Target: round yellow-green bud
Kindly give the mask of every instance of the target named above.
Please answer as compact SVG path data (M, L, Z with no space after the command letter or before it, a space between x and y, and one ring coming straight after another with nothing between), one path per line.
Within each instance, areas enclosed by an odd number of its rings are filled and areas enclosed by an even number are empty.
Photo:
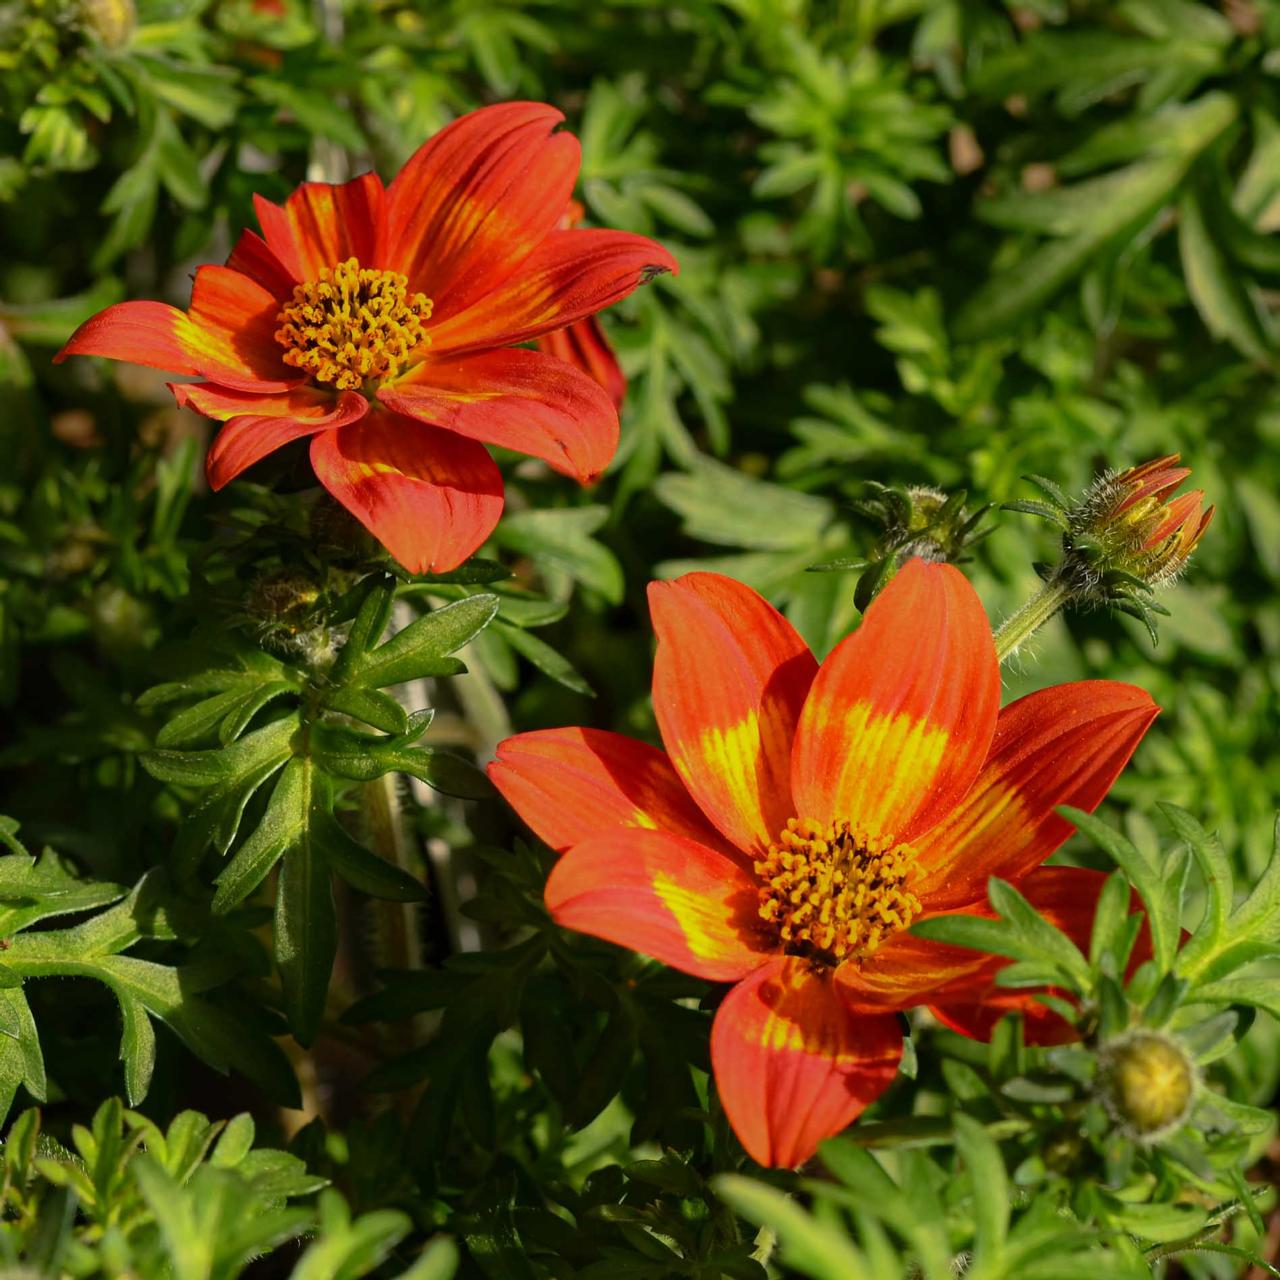
M137 25L137 18L134 0L83 0L81 15L85 24L107 48L113 50L121 48L129 41Z
M1180 1127L1191 1113L1197 1085L1197 1074L1194 1062L1183 1045L1168 1035L1148 1029L1138 1029L1109 1041L1100 1050L1099 1084L1103 1101L1116 1123L1134 1138L1147 1142L1154 1141Z

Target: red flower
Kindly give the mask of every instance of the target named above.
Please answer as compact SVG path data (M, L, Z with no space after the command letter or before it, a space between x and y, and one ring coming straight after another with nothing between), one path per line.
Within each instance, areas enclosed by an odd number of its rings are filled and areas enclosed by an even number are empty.
M1152 588L1167 584L1181 573L1205 533L1216 511L1212 505L1203 510L1204 491L1195 490L1174 496L1176 490L1191 474L1191 470L1180 465L1180 455L1172 454L1099 479L1085 497L1073 522L1075 538L1084 535L1091 573L1100 568L1116 570L1138 578Z
M310 437L311 461L320 482L412 572L448 570L469 556L493 530L502 509L502 479L484 443L528 453L584 483L594 480L615 454L618 432L617 409L601 386L559 357L515 346L584 320L676 263L662 247L642 236L610 230L559 230L579 168L580 146L570 134L554 131L564 116L549 105L515 102L479 110L457 120L418 149L387 189L372 172L341 185L305 183L281 207L255 197L263 237L245 231L225 265L198 269L188 311L146 300L116 304L83 324L55 359L77 354L104 356L206 379L172 386L177 401L225 423L206 458L210 484L217 490L261 458L293 440Z
M616 409L620 411L627 390L627 380L598 318L591 316L564 329L545 335L538 340L538 349L568 362L594 379L610 396ZM561 223L561 229L570 229L580 222L584 214L583 206L575 200L571 203Z
M763 1165L796 1165L855 1118L894 1078L902 1048L897 1011L926 1004L950 1027L982 1037L1011 1006L1024 1009L1031 1039L1068 1038L1071 1029L1026 993L993 988L1002 959L925 940L906 931L914 922L943 912L984 912L988 877L1005 878L1072 936L1087 938L1102 875L1078 869L1039 867L1072 831L1055 806L1096 808L1159 710L1143 690L1113 681L1086 681L1049 688L999 708L1000 681L991 632L977 595L958 570L912 559L870 607L859 629L819 665L787 621L751 589L717 574L697 573L649 589L657 637L652 698L666 753L612 733L569 728L521 734L502 744L489 776L539 836L564 855L548 879L545 902L559 924L618 943L709 980L734 982L714 1018L711 1061L726 1113L746 1150Z

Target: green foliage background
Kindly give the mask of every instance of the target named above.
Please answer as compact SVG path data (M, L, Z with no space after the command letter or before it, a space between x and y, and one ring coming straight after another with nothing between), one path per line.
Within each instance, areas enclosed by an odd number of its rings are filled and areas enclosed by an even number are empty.
M888 1130L835 1144L825 1180L761 1179L742 1164L706 1081L707 985L558 933L539 904L546 860L481 793L463 758L481 759L512 730L580 722L652 737L645 583L700 565L742 578L782 605L819 654L856 625L855 574L812 567L875 554L878 532L856 507L869 481L967 489L970 508L1028 497L1024 473L1074 491L1099 470L1180 450L1219 513L1154 647L1133 620L1092 613L1059 620L1006 672L1006 694L1091 675L1147 686L1165 710L1105 811L1113 835L1076 841L1075 860L1165 869L1186 895L1148 909L1197 925L1216 866L1245 890L1269 863L1280 772L1280 5L1273 0L8 0L0 6L0 1096L38 1103L7 1146L2 1255L36 1273L235 1276L256 1251L302 1276L932 1276L972 1249L972 1275L1146 1275L1176 1265L1198 1275L1242 1274L1266 1230L1238 1172L1264 1155L1272 1121L1258 1111L1175 1152L1131 1143L1089 1101L1093 1068L917 1028L917 1064L871 1118ZM215 498L199 470L208 424L171 407L162 377L105 363L49 358L80 320L118 297L185 299L193 265L224 258L253 194L279 199L304 177L386 176L454 114L521 96L556 103L582 140L588 219L657 236L682 263L604 319L631 381L614 468L591 493L512 458L507 513L482 562L447 582L399 583L398 623L426 627L389 656L390 567L309 489L305 459L284 455ZM1280 1062L1267 967L1271 925L1253 920L1251 966L1121 990L1107 936L1064 984L1154 1025L1210 1028L1195 1045L1227 1107L1271 1106ZM967 567L995 621L1027 598L1053 535L1020 516L996 513ZM399 879L367 852L407 836L361 826L380 803L409 830ZM184 1241L259 1214L264 1232L194 1255ZM276 775L289 716L317 728L313 752ZM178 1157L157 1137L253 1111ZM410 717L381 690L405 679L437 715ZM316 662L340 652L342 679L315 683Z

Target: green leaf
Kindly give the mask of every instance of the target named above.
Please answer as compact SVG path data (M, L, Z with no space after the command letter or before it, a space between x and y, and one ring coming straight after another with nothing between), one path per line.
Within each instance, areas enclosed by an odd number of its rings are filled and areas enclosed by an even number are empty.
M519 653L550 678L574 692L593 697L594 691L573 665L550 645L520 627L512 625L499 618L494 625L496 631Z
M1179 204L1179 250L1189 292L1207 328L1216 337L1230 342L1244 355L1260 363L1270 363L1275 351L1275 339L1265 312L1238 269L1229 262L1209 227L1199 197L1189 190Z
M961 915L935 916L919 921L910 932L931 940L1005 956L1034 965L1037 984L1055 970L1060 976L1055 984L1081 991L1087 990L1091 982L1089 966L1073 942L1041 916L1019 892L1006 882L992 876L988 885L990 900L1001 919Z
M395 581L388 576L371 577L360 585L365 592L347 634L347 639L332 668L330 679L334 685L341 686L347 683L363 658L379 644L390 620L395 601Z
M781 1191L740 1175L721 1174L712 1181L718 1196L745 1219L777 1233L782 1259L807 1275L825 1280L848 1280L868 1274L868 1261L846 1232L835 1223L814 1218L796 1201Z
M264 879L279 859L299 841L305 838L311 803L310 782L313 765L305 758L295 757L289 761L276 785L260 822L215 881L218 887L212 905L214 913L225 913L244 901Z
M7 1115L16 1087L21 1083L36 1101L43 1101L47 1094L47 1084L43 1057L37 1029L29 1006L21 987L0 988L0 1111Z
M374 897L401 902L425 901L429 896L427 887L403 870L369 851L350 837L331 814L316 814L313 839L335 872L355 888Z
M1229 859L1218 838L1208 833L1186 811L1171 804L1162 803L1160 807L1166 818L1189 848L1202 874L1207 892L1207 903L1204 916L1179 958L1179 968L1195 965L1199 956L1217 949L1226 933L1234 899L1234 878Z
M692 537L721 545L767 550L809 548L818 545L834 514L830 501L747 476L732 468L709 459L701 459L689 474L668 473L660 477L654 487L658 498L683 518L685 532Z
M295 1037L305 1046L313 1041L322 1019L337 946L337 921L328 862L313 835L315 770L310 761L301 760L290 816L292 835L278 880L274 933L275 955L282 983L286 1014Z
M182 786L207 787L242 778L289 751L292 738L301 725L298 713L293 712L270 724L249 734L233 744L209 750L193 751L159 750L142 753L141 762L150 774L160 781Z
M624 593L624 581L621 567L613 553L591 536L608 519L608 507L587 506L579 508L530 510L507 514L492 536L504 546L562 571L612 604L620 604Z
M262 101L282 109L294 118L308 133L331 139L342 146L362 152L367 144L363 133L354 117L331 93L298 85L281 76L251 77L247 82L248 89Z
M120 1053L125 1069L126 1092L131 1106L137 1106L145 1098L148 1091L155 1063L155 1034L149 1017L141 1002L129 996L121 996L119 1000L123 1023Z
M954 1118L957 1151L967 1169L973 1197L973 1213L975 1236L975 1267L998 1270L1009 1225L1009 1189L1004 1162L998 1146L991 1138L981 1123L967 1115L957 1114Z
M1119 833L1091 814L1065 805L1058 810L1085 835L1114 860L1138 891L1146 906L1154 959L1161 972L1167 972L1172 967L1179 937L1181 918L1181 877L1170 874L1173 869L1168 860L1161 866Z
M456 674L464 668L460 662L447 656L461 648L489 624L498 611L499 598L491 594L480 594L448 605L424 615L357 660L347 679L364 687L382 688L426 677Z
M452 1280L460 1261L460 1255L457 1247L452 1240L446 1237L437 1237L428 1243L417 1260L399 1276L399 1280Z
M331 711L346 715L389 733L398 734L405 732L409 723L407 711L394 696L375 689L363 689L352 685L329 690L324 696L324 706Z

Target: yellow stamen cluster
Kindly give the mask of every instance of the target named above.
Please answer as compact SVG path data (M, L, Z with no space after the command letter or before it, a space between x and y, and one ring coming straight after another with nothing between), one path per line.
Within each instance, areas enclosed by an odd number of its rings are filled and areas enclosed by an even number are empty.
M856 825L844 821L825 826L812 820L792 818L764 857L753 864L761 880L759 916L775 925L789 950L834 964L852 955L870 955L887 936L907 928L920 910L920 901L905 887L915 858L912 847L889 838L872 836Z
M333 268L322 269L318 279L295 287L292 301L276 317L281 326L274 335L284 349L283 362L308 372L318 382L330 384L341 390L359 389L366 383L395 375L413 351L428 340L423 327L432 310L432 301L420 293L409 294L407 277L391 271L362 268L354 257Z

